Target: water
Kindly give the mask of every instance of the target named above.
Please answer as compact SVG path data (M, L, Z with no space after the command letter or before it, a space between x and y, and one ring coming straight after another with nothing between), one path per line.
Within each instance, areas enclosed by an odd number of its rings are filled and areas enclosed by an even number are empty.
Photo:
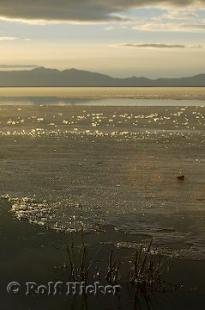
M172 99L142 99L126 98L122 98L90 99L69 99L63 98L65 99L51 97L39 98L34 97L26 98L21 97L19 98L6 98L0 99L0 105L31 105L35 104L36 105L57 105L61 106L68 105L93 106L112 106L110 107L117 106L115 107L124 106L181 106L205 106L205 100L201 100L197 99L193 100L180 99L182 100Z
M128 87L120 88L114 87L108 88L110 87L76 87L58 88L60 87L52 88L26 88L0 88L0 105L27 105L38 104L68 105L89 105L96 106L94 105L105 106L165 106L205 106L205 88L200 87L190 88L178 88L174 87L164 88L156 87L158 88L144 87L133 88Z
M55 89L51 92L71 92L77 97L71 105L56 104L47 97L49 89L9 89L14 104L9 105L8 90L2 89L0 113L0 193L16 199L9 200L13 206L13 216L56 229L72 231L82 226L88 231L110 231L109 242L116 231L127 232L127 247L133 246L133 235L153 236L157 246L167 253L174 253L181 257L200 259L205 259L204 239L205 235L204 189L205 183L205 130L205 110L203 98L204 89L131 89L133 98L137 94L144 97L158 94L158 99L129 99L124 95L129 89L119 89L121 98L107 99L92 99L99 90L92 89ZM24 104L30 91L39 93L29 104ZM102 96L111 96L115 89L100 90ZM179 182L176 177L181 174L185 175L185 182ZM125 242L118 239L115 246L125 246ZM189 101L175 98L184 98L190 93ZM17 91L19 95L16 99L13 96ZM25 96L22 100L22 94L25 90ZM169 99L170 93L175 99ZM21 197L30 197L32 201ZM131 102L127 107L127 102Z

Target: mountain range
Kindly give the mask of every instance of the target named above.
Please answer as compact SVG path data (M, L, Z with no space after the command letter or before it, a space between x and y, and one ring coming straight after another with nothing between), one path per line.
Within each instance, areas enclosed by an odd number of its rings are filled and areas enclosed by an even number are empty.
M15 71L0 71L0 87L81 87L144 87L205 87L205 74L199 74L191 77L173 78L167 78L151 79L144 77L136 77L136 76L125 78L115 78L108 75L92 72L81 70L74 69L74 68L61 71L56 69L51 69L42 67L38 67L31 70Z

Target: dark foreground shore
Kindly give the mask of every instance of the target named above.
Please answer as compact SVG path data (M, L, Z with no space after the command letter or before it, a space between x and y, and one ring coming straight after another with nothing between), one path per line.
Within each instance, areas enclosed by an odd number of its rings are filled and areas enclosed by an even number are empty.
M0 203L0 244L1 248L0 261L1 287L0 293L1 303L1 309L5 310L16 309L20 310L29 309L96 309L127 309L155 309L159 310L163 309L184 309L188 310L197 309L203 309L205 302L205 293L204 295L205 281L203 275L205 271L205 261L200 261L173 259L170 269L162 275L163 280L169 285L164 292L153 292L147 296L147 301L143 296L139 295L136 301L134 290L130 289L127 279L121 279L122 287L118 296L107 295L105 296L66 296L63 294L55 296L48 296L48 291L41 293L36 293L31 289L30 293L26 297L26 282L34 282L38 285L47 285L50 281L54 282L61 281L65 283L69 278L68 272L64 269L66 244L71 242L71 234L58 233L41 228L37 225L31 225L24 222L20 222L12 217L9 211L10 207L4 198ZM85 236L85 242L89 252L90 258L95 257L91 268L95 268L96 264L102 267L102 271L107 262L108 254L110 249L114 244L105 242L109 240L107 233L87 233ZM128 259L132 260L134 256L134 249L115 249L116 254L120 259L122 263L122 270L129 267ZM113 234L111 239L126 240L126 236L109 232ZM79 235L76 233L73 237L78 245L79 243ZM9 292L9 283L16 282L12 287ZM98 256L96 256L102 244L104 244Z

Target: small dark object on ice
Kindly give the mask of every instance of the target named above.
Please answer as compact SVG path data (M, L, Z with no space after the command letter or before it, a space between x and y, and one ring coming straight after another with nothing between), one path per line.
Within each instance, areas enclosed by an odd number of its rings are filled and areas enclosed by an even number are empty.
M180 181L184 181L185 180L185 176L183 175L179 175L181 176L177 176L177 179Z

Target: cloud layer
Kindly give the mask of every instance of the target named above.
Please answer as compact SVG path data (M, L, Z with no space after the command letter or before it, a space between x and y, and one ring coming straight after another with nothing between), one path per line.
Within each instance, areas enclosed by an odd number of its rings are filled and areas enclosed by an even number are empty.
M120 14L127 11L128 9L146 6L153 6L157 5L164 6L170 5L175 6L181 6L196 5L200 7L205 7L205 0L34 0L0 0L0 16L2 17L14 19L43 20L54 20L77 21L101 21L122 19Z
M11 41L18 40L18 38L17 37L7 36L0 36L0 41Z
M121 45L127 47L144 48L158 48L162 49L166 48L170 49L175 48L186 48L186 45L176 44L169 44L153 43L145 43L141 44L135 43L128 43Z

